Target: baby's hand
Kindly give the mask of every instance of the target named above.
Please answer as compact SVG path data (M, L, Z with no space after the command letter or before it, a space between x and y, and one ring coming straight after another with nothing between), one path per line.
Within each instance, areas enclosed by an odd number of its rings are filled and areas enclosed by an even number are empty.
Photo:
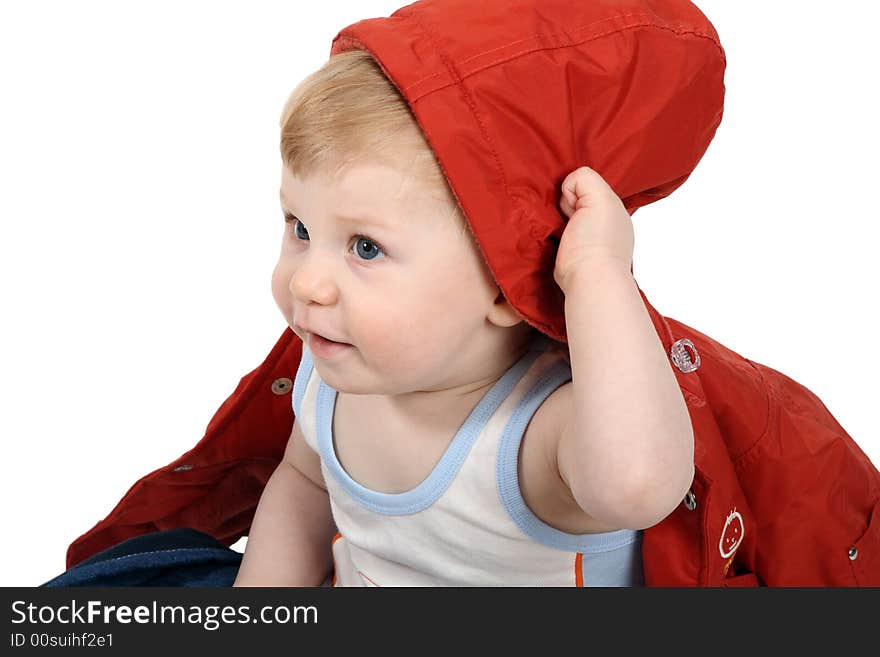
M563 291L574 272L588 265L603 264L625 268L628 273L631 269L634 241L634 234L631 218L620 199L600 175L593 169L583 166L570 173L564 180L561 187L560 209L569 219L564 229L557 254L554 273L555 281Z

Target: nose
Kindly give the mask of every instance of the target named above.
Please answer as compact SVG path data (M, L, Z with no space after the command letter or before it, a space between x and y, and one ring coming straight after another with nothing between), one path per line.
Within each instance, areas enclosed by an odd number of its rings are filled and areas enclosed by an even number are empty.
M319 259L311 256L306 257L292 273L289 282L290 291L296 299L303 304L314 303L321 305L330 305L335 304L338 298L339 290L333 279L332 273L329 267Z

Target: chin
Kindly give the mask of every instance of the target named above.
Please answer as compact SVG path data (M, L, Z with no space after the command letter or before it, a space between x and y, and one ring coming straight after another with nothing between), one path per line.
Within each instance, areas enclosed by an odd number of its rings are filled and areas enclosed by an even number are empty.
M408 389L381 383L367 384L357 380L353 377L350 378L346 376L337 377L332 375L326 378L321 374L321 379L330 387L340 393L351 395L380 395L391 396L408 393L413 391Z
M349 376L332 371L328 372L323 372L321 367L316 361L315 368L318 374L325 384L339 392L347 394L375 394L374 390L371 390L356 381L354 376Z

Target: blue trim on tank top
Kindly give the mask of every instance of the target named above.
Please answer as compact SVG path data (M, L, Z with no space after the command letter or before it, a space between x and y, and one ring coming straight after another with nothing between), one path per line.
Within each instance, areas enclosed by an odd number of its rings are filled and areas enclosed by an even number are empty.
M498 491L502 502L510 517L524 533L546 546L585 554L607 552L629 545L639 538L640 531L627 529L593 534L573 534L561 531L543 522L527 506L522 496L518 481L518 455L524 432L534 413L552 392L572 377L568 362L558 361L544 372L520 401L510 418L502 434L499 444L496 467Z
M303 344L301 360L295 376L292 394L292 405L295 415L299 417L302 402L305 392L308 380L311 374L313 367L313 358L307 346Z
M339 461L334 449L331 428L337 392L321 379L317 396L317 440L322 463L344 490L362 506L374 512L389 515L406 515L422 511L436 501L451 484L480 433L494 413L546 347L546 340L538 340L484 395L464 422L431 473L419 484L411 490L401 493L388 493L372 490L355 481L345 471Z

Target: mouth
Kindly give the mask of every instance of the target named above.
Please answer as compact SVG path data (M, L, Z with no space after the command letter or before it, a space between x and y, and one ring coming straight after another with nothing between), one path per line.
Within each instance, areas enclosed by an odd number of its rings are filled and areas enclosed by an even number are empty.
M328 345L352 346L351 344L332 340L321 335L313 332L306 332L310 343L314 340L319 341Z
M307 333L308 339L308 346L313 355L322 360L329 360L340 357L354 348L351 344L333 341L315 333Z
M308 330L298 325L294 325L295 331L302 339L314 356L324 360L333 358L342 354L353 348L351 344L333 340L322 335Z

